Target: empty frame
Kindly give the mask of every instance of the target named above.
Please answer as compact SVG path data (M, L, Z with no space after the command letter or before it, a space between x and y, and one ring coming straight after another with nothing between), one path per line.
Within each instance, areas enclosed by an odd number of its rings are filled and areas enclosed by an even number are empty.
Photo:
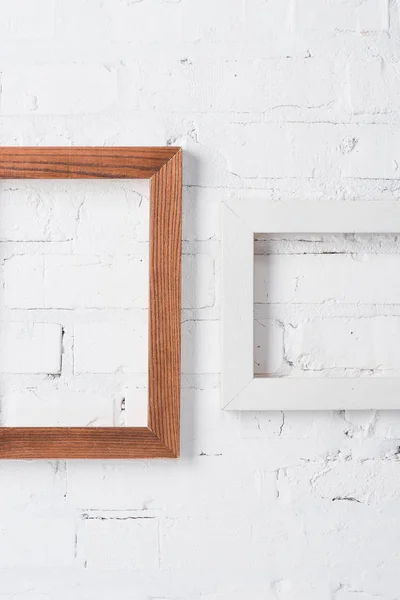
M16 428L0 427L0 459L45 459L80 458L118 459L141 458L173 458L179 456L180 388L180 316L182 160L180 147L2 147L0 151L0 179L110 179L125 178L150 180L149 350L148 355L148 427L72 428Z
M254 306L253 297L254 259L254 233L395 233L400 231L400 201L347 202L271 202L259 199L244 200L231 200L223 204L222 267L222 407L229 410L322 410L345 409L400 409L400 378L373 377L353 378L322 378L262 377L254 376L253 351Z

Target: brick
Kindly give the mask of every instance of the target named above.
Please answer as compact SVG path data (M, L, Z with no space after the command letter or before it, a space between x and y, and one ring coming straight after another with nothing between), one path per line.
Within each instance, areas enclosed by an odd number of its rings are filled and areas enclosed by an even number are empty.
M259 44L258 48L263 47L272 35L273 43L273 47L279 47L280 39L284 38L289 33L292 26L291 18L292 8L292 4L291 0L272 0L266 3L262 0L247 0L246 4L245 19L245 31L246 39L250 42L256 40Z
M100 113L110 108L116 100L116 72L111 72L102 65L58 65L54 67L49 65L33 66L29 68L23 67L2 70L2 94L1 115L27 115L31 114L40 115L76 115L88 113Z
M182 308L204 308L213 306L215 299L215 270L213 258L206 255L199 254L195 255L184 255L182 258Z
M193 385L188 388L182 386L181 393L181 442L183 454L190 448L193 455L204 455L204 459L222 454L236 438L236 427L231 428L233 424L227 412L221 411L219 388L207 386L202 389ZM196 423L196 428L191 427L194 419Z
M243 0L223 0L218 5L212 0L195 1L188 3L183 3L183 22L184 40L189 42L204 41L234 41L239 39L243 36L244 16L244 4Z
M6 306L16 308L45 308L44 285L44 268L45 258L42 256L29 255L23 256L16 255L11 257L5 262L4 269L4 293Z
M74 559L74 543L75 535L73 519L68 518L64 515L58 516L45 514L40 515L22 512L3 521L0 537L0 565L1 569L20 567L67 567L72 566Z
M9 322L0 327L0 373L35 373L58 374L61 368L61 358L62 330L60 325L49 323L36 323L32 324L20 322Z
M267 374L275 373L281 367L284 360L283 343L283 326L277 322L271 319L261 319L254 322L254 372L257 374Z
M355 590L347 589L342 589L337 592L336 596L336 600L373 600L376 598L376 594Z
M115 10L115 4L112 0L108 0L105 5L107 16L112 25L114 39L118 41L121 37L130 41L134 39L145 43L162 41L167 42L172 39L177 40L181 40L183 35L183 8L181 3L167 2L160 0L150 0L150 3L146 5L141 2L131 2L121 3L119 10ZM149 19L149 8L152 14L156 11L157 19Z
M148 423L148 388L147 381L144 385L132 385L124 390L123 399L124 397L124 411L120 416L121 426L124 425L130 427L147 427Z
M183 202L182 227L182 239L185 241L207 241L214 240L219 238L219 227L220 207L221 201L227 197L227 192L220 190L193 188L188 187L183 190L184 197Z
M216 123L207 132L206 140L217 147L219 152L227 161L227 169L241 178L257 179L272 178L298 177L302 178L315 176L316 170L325 170L335 152L335 145L339 140L339 132L324 124L312 125L308 124L248 123L239 123L221 126Z
M22 40L29 39L31 40L52 38L55 30L55 16L54 3L50 0L39 0L34 5L28 0L16 0L12 4L2 2L2 16L0 24L0 38L10 40Z
M66 309L81 308L148 308L148 260L144 258L121 258L71 255L53 256L14 256L7 261L4 272L5 276L5 299L7 307L16 308L62 308ZM31 285L26 284L30 279Z
M255 257L255 303L321 303L330 300L340 303L369 303L392 304L400 301L400 281L396 275L399 267L399 256L395 254L366 254L353 256L344 254L310 255L285 254L287 255L260 255Z
M375 1L369 0L359 5L358 4L355 12L357 19L357 30L361 32L361 33L373 31L386 31L389 27L389 4L388 0L381 0Z
M77 558L80 564L90 569L107 569L114 570L129 569L158 568L158 523L156 517L151 517L143 513L117 514L113 517L111 513L92 513L84 515L79 525L77 540L78 554Z
M319 496L326 497L351 497L355 498L361 502L369 504L381 504L395 500L399 497L398 484L400 473L399 464L394 462L380 463L374 463L374 461L370 461L359 464L350 461L338 464L338 472L334 473L334 469L330 469L320 478L315 482L314 493Z
M18 182L13 182L11 186L7 181L0 184L1 193L0 206L2 217L0 221L0 241L20 241L24 242L39 241L66 241L72 239L75 233L78 208L74 198L67 194L62 186L52 181L42 181Z
M69 475L68 491L70 500L75 506L88 507L101 511L116 510L141 510L143 506L151 497L145 488L144 482L147 475L144 463L140 461L121 462L116 470L111 461L96 461L91 464L87 461L80 461L69 464ZM85 482L91 482L87 486Z
M333 62L325 59L274 59L263 61L260 66L263 77L263 110L292 107L311 109L325 107L337 100L340 94L338 77Z
M390 126L383 124L375 124L373 125L365 125L355 128L349 129L347 135L343 135L343 138L340 144L344 155L342 158L343 167L342 172L345 177L367 179L379 178L384 179L398 179L398 140L399 132L396 126ZM347 140L353 140L350 146L350 151L347 151Z
M18 477L18 462L10 461L2 461L0 468L0 485L1 489L0 502L0 506L3 511L10 511L10 513L17 511L22 514L24 510L31 508L45 510L51 512L62 506L65 501L65 471L60 467L57 473L55 473L55 464L43 461L28 462L24 463L23 473L24 477Z
M101 52L105 45L112 43L118 47L123 42L127 42L128 47L135 42L142 42L146 45L161 41L168 42L172 40L182 40L182 3L166 2L162 0L149 0L144 4L135 0L131 1L122 1L117 4L111 0L106 0L101 6L95 1L89 0L83 5L77 0L72 0L68 9L62 4L58 12L60 24L60 32L65 40L76 34L77 39L91 31L90 39L98 45ZM82 20L77 22L74 17L78 12ZM152 17L155 13L158 17L154 19L149 18L149 13Z
M81 254L104 254L117 255L138 253L138 244L149 241L149 185L147 181L125 180L106 181L90 181L89 185L84 186L81 196L81 203L74 244L74 252ZM143 244L142 255L148 255L148 246Z
M363 318L335 318L313 319L288 330L287 335L287 357L295 366L305 370L319 371L326 369L354 369L370 371L378 369L400 369L400 360L397 350L397 342L400 331L400 317L379 317Z
M100 463L94 468L89 468L86 463L73 464L69 470L68 487L71 502L79 506L90 506L101 511L122 510L139 512L145 509L148 515L164 515L167 519L179 520L190 516L195 513L203 519L207 520L207 489L209 485L219 491L215 499L215 513L223 519L226 532L229 519L238 509L243 501L249 502L249 506L260 502L260 497L253 473L246 475L245 466L240 466L240 477L236 477L229 464L223 457L224 450L220 444L218 450L214 445L215 453L211 452L211 443L206 449L203 436L203 447L195 446L196 456L192 453L192 446L187 443L182 448L182 462L186 462L186 457L192 456L196 468L191 470L187 464L181 472L174 469L173 463L164 468L165 462L155 465L149 472L146 468L146 463L132 462L121 463L117 468L110 463ZM234 438L230 444L231 450L238 447L237 468L241 462L238 438ZM235 495L235 499L226 510L227 493ZM212 419L212 426L216 428L214 433L216 436L218 424ZM214 406L218 406L217 394L213 396ZM190 432L186 428L185 437ZM227 426L229 417L225 417Z
M387 411L377 413L376 423L374 425L374 433L378 439L392 440L396 441L397 438L400 438L400 416L397 412Z
M349 61L349 80L351 99L351 107L353 112L357 114L371 113L383 114L397 111L400 105L399 100L400 89L399 70L398 64L378 59L373 59L366 61Z
M119 371L127 373L146 373L148 369L148 357L147 353L148 337L148 326L147 311L137 311L129 318L127 317L124 321L79 323L75 324L74 343L74 373L113 373Z
M143 110L149 105L158 110L163 110L192 112L194 105L198 111L230 112L241 111L246 113L250 111L263 112L276 109L312 109L327 106L339 97L338 79L332 62L324 59L281 59L235 61L189 62L171 61L143 66L135 65L124 70L122 76L124 83L127 104Z
M68 260L64 257L49 257L45 259L46 303L48 307L64 307L68 308L83 307L95 307L148 308L148 260L144 258L111 259L104 262L95 258L82 258L73 256Z
M112 396L98 392L92 393L84 389L75 391L67 389L58 389L54 386L42 385L33 390L25 390L8 393L2 399L2 425L9 427L110 427L114 426L114 408Z
M219 344L219 323L216 321L187 321L182 323L182 373L218 373L220 367Z
M197 519L196 522L190 519L168 519L162 522L160 528L160 543L161 565L163 569L190 569L199 568L203 570L211 569L215 558L207 549L212 546L217 555L221 555L222 551L227 552L231 567L239 568L240 560L243 569L260 567L264 560L268 560L268 550L262 548L262 544L260 540L251 539L246 523L237 521L234 535L224 519ZM198 536L199 531L207 531L206 536Z
M389 11L388 0L367 0L361 4L355 0L346 0L342 2L331 2L327 1L321 2L310 2L310 0L297 0L296 4L295 23L296 29L312 30L319 31L329 31L333 32L339 30L363 32L368 31L384 31L388 29Z

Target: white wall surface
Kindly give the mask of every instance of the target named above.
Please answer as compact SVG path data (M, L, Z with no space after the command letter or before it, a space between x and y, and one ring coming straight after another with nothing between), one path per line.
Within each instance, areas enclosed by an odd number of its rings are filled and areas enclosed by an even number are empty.
M267 199L361 201L399 198L400 18L396 0L72 0L0 1L0 145L182 145L184 149L182 456L178 461L134 461L0 462L0 598L22 600L399 600L400 464L400 414L387 412L291 413L236 414L221 412L219 405L219 204L230 195L244 199L262 195ZM125 205L123 189L112 182L69 186L41 185L3 182L0 189L1 318L0 383L4 421L28 417L34 425L69 418L92 424L115 422L124 386L143 387L141 356L134 360L122 325L128 321L142 335L145 277L139 250L145 243L145 186L135 183ZM256 327L267 325L273 332L267 355L260 351L258 368L282 374L370 376L400 369L397 346L399 328L398 239L295 238L257 243ZM135 277L124 286L125 273Z

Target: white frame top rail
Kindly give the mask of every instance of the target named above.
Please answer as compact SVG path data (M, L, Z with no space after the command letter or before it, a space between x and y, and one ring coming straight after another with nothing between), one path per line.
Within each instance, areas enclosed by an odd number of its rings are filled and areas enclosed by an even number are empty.
M254 233L400 233L400 201L339 201L273 202L260 199L241 200L233 199L222 204L222 407L229 410L320 410L357 409L400 409L400 378L373 377L355 378L290 378L259 377L254 375L253 356L254 301L253 296L254 262Z

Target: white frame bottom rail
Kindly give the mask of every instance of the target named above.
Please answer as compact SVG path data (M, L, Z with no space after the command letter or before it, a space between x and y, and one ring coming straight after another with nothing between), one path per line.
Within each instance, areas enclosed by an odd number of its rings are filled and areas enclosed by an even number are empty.
M400 233L400 201L341 201L273 202L260 199L240 200L234 199L222 204L222 408L230 410L279 410L400 409L400 378L375 377L361 378L298 378L260 377L254 375L253 356L254 301L253 296L254 262L254 233Z

